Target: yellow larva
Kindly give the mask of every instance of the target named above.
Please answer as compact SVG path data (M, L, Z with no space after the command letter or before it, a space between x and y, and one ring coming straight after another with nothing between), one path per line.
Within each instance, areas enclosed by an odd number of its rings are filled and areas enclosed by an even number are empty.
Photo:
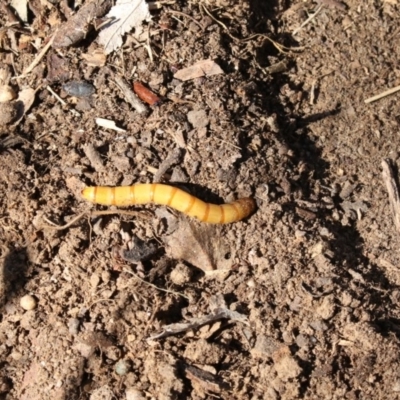
M217 224L232 223L243 219L250 215L254 210L256 206L254 199L250 198L243 198L229 204L217 205L204 202L197 198L182 190L172 186L157 183L155 184L137 184L132 186L112 187L87 187L82 192L82 197L91 202L104 205L126 206L152 203L169 206L189 216L194 217L203 222Z

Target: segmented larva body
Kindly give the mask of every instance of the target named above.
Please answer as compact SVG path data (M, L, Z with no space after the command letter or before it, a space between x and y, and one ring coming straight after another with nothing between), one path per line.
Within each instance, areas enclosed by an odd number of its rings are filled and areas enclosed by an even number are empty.
M228 204L218 205L207 203L178 188L171 186L157 183L155 184L137 184L132 186L110 187L96 186L98 187L87 187L82 192L83 198L91 202L104 205L126 206L153 203L161 205L165 205L184 213L189 216L194 217L203 222L215 224L225 224L235 222L243 219L250 215L254 210L256 205L254 199L250 198L243 198Z

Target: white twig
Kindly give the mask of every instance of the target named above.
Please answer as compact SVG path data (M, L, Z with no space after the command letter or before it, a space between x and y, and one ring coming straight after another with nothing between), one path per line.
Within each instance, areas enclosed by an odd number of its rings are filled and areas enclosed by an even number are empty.
M53 91L50 86L46 86L46 88L56 99L58 101L64 106L68 105L67 104L64 100ZM80 115L81 114L77 111L73 109L71 109L70 112L74 115L79 117Z
M51 46L54 40L57 30L53 35L49 41L45 46L39 53L30 65L23 71L22 76L19 76L19 79L20 78L26 75L32 71L39 63L46 53Z
M46 86L46 88L56 99L58 101L64 106L66 106L66 102L65 101L61 99L61 97L56 94L51 88L50 86Z
M400 91L400 85L393 88L387 90L383 92L382 93L366 99L365 101L364 99L365 104L368 104L375 101L392 94L397 92Z
M324 5L320 5L313 14L309 17L302 23L300 27L299 27L293 31L292 35L296 35L299 31L313 19L315 18L318 13L322 10L323 6Z

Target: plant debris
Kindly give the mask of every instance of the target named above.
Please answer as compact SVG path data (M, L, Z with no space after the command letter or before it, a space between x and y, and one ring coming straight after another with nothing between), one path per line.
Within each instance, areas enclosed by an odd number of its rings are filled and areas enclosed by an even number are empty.
M158 334L149 337L147 340L157 340L169 336L185 332L189 330L195 330L203 326L223 319L227 319L241 323L248 324L248 321L246 316L235 311L232 311L227 308L225 301L222 295L217 295L210 298L210 304L211 314L200 317L190 319L190 321L186 323L176 323L164 326L162 332Z
M53 43L53 47L60 48L68 47L76 44L85 39L89 32L93 27L93 23L95 19L104 16L110 8L112 4L112 0L94 0L84 4L77 13L70 17L68 21L62 25L55 35Z
M139 30L142 26L143 22L148 22L151 18L149 11L148 4L143 0L117 0L115 5L111 9L107 15L110 21L100 32L99 37L99 43L104 46L105 54L109 54L122 46L123 40L122 38L125 33L129 32L133 29Z
M16 11L8 0L0 2L0 113L6 114L0 126L0 363L0 395L8 399L113 399L238 398L242 399L397 398L400 392L399 358L400 272L398 205L398 93L400 75L398 65L399 1L366 2L333 0L273 2L220 0L147 2L153 19L120 35L122 45L107 55L98 40L101 29L118 21L105 16L116 1L70 0L22 0L23 12ZM195 197L215 205L251 195L257 202L257 212L242 221L222 226L203 226L166 206L126 207L91 205L82 199L82 189L96 185L115 187L158 181L180 188L195 196L183 205L186 212ZM71 97L61 86L72 81L92 83L96 91L89 97ZM140 82L162 100L155 106L142 101L134 91L134 82ZM223 296L222 314L208 305L213 296ZM21 306L20 299L27 295L35 298L36 306ZM178 202L171 191L163 193L170 204ZM220 66L214 76L206 63ZM135 248L132 238L140 238L143 243ZM244 318L239 324L230 318Z
M190 66L179 70L174 74L174 78L184 81L186 81L205 76L211 76L224 73L220 67L215 61L211 60L201 60Z
M172 258L178 260L184 260L190 264L206 272L210 272L218 269L223 270L229 270L231 263L230 258L226 258L226 245L218 233L219 227L210 226L194 222L182 217L179 221L177 227L174 232L169 235L164 237L164 243L166 247L167 254Z

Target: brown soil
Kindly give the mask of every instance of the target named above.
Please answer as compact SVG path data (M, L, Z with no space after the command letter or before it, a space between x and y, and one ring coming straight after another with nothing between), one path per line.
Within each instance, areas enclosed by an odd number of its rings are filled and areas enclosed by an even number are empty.
M14 116L3 103L0 133L0 227L1 249L0 398L11 399L389 399L400 398L400 297L399 240L381 173L382 158L398 161L399 122L398 93L366 105L365 99L400 84L399 53L399 5L397 0L367 1L277 1L201 0L165 2L160 10L152 11L149 40L144 46L125 34L123 47L108 56L104 66L91 66L84 57L99 48L94 30L73 47L50 49L31 73L21 77L59 25L68 19L73 1L29 1L28 25L15 25L3 4L0 16L0 66L11 71L11 85L17 94L27 87L36 90L35 101L18 124L10 122ZM79 196L84 185L126 185L156 181L174 184L213 204L253 195L257 201L257 211L243 222L213 226L197 222L165 207L152 205L129 208L137 214L82 217L65 229L55 230L49 224L63 225L84 211L116 209L90 205ZM143 82L164 100L140 115L126 100L115 82L115 76ZM172 77L176 71L205 59L215 60L225 73L182 82ZM167 325L192 322L216 312L212 305L216 298L226 304L225 317L166 337L152 338ZM76 98L62 90L63 83L81 79L95 86L95 93L86 98ZM96 126L95 118L113 119L122 132ZM26 294L34 297L33 310L24 310L19 303ZM47 90L47 86L63 98L65 106ZM317 9L318 14L298 30ZM191 248L197 255L185 256Z

